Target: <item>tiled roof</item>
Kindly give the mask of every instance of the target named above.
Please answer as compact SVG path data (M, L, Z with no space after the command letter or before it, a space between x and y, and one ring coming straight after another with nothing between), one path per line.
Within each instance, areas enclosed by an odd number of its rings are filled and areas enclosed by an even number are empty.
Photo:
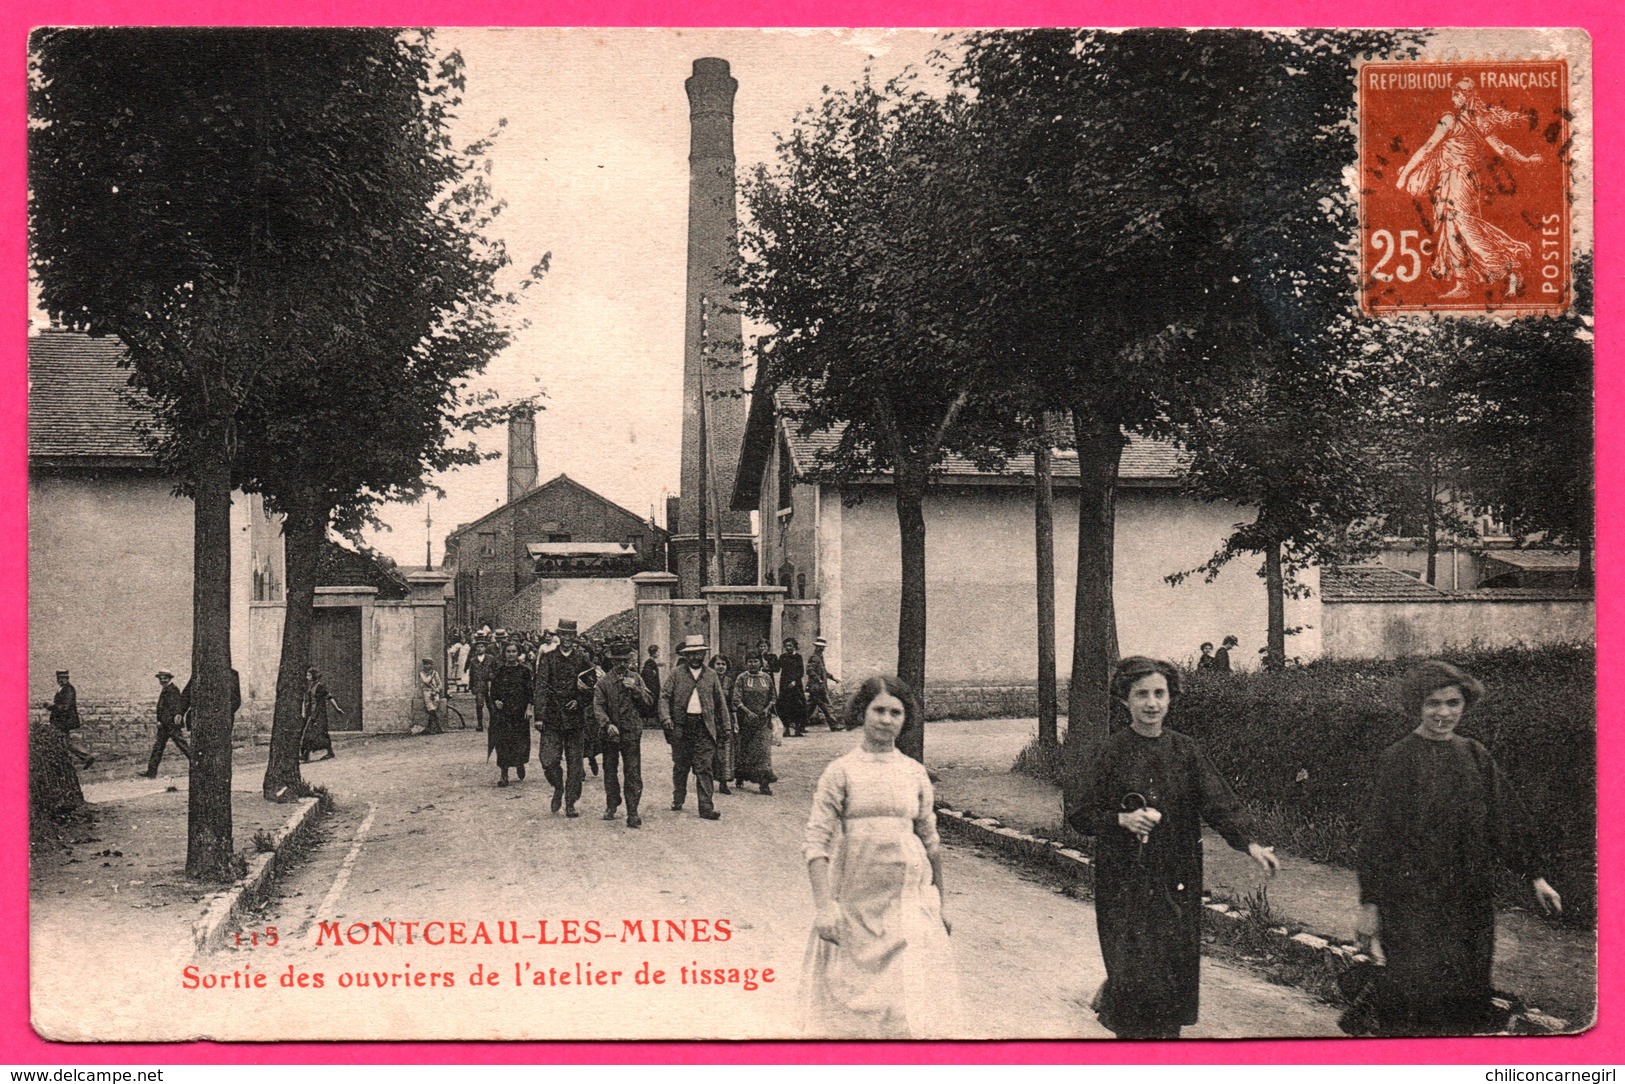
M143 423L152 424L151 411L138 405L127 383L129 371L118 364L126 354L122 345L115 337L93 337L82 333L52 329L28 338L29 398L29 456L151 457L136 428Z
M1346 566L1328 566L1322 569L1320 579L1322 600L1326 602L1360 602L1443 601L1456 597L1405 573L1385 566L1371 565Z
M1527 571L1577 571L1579 567L1578 553L1547 550L1507 550L1491 550L1483 555L1486 559L1496 561L1516 569Z
M1182 473L1185 458L1178 448L1169 443L1130 434L1120 462L1118 479L1131 482L1169 482L1177 480ZM784 427L798 474L808 472L837 447L845 424L803 435L797 422L786 419ZM994 472L981 469L968 458L951 454L947 459L942 472L945 477L1023 478L1033 475L1033 455L1024 454L1010 457L1003 471ZM1077 478L1079 474L1077 457L1063 450L1052 457L1052 474L1057 479ZM793 391L781 387L775 394L775 400L781 412L794 412L805 407L805 402Z

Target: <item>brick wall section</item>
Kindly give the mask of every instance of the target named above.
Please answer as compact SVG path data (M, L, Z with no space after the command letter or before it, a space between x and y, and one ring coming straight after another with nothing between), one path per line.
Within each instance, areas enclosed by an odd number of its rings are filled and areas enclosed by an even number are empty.
M83 726L70 734L73 742L100 760L123 758L138 758L144 761L149 754L156 734L156 697L148 701L79 699L78 706ZM246 708L237 714L233 735L234 748L249 744L264 744L268 739L271 717L270 710L257 710ZM41 707L30 708L29 719L31 723L49 724L49 712ZM172 745L165 758L178 756Z

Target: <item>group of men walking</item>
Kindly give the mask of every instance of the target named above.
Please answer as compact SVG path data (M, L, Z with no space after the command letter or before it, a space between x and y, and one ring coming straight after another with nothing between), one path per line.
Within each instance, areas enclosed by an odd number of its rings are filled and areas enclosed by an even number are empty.
M576 818L586 771L603 772L606 821L624 815L629 828L642 826L642 732L659 724L672 751L672 810L686 805L691 777L700 818L720 820L714 795L729 794L728 781L751 782L770 795L772 718L779 714L789 735L804 733L808 717L821 709L833 729L841 725L829 707L829 676L818 640L813 657L803 660L790 639L782 656L763 649L749 653L750 672L731 676L731 660L721 654L710 659L705 636L686 636L669 675L662 675L659 645L651 645L640 668L633 643L617 639L597 648L582 643L575 621L561 620L548 636L552 649L531 654L515 639L494 646L477 640L464 666L475 702L476 729L483 729L489 709L488 757L496 757L500 788L524 779L531 752L531 720L539 734L539 762L552 791L551 811Z

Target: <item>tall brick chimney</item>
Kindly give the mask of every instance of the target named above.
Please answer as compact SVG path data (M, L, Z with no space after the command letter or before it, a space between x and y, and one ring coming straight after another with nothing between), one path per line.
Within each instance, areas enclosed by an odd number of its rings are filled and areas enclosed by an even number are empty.
M507 499L510 504L536 487L538 474L538 465L536 448L534 411L528 408L516 410L510 418L508 429L507 484Z
M672 546L682 597L697 597L699 582L717 586L724 578L714 553L721 548L728 582L755 582L749 514L729 510L745 424L741 323L729 280L731 265L737 254L733 102L738 85L725 59L703 58L693 61L693 75L684 83L690 105L691 135L686 317L684 347L683 427L678 532ZM702 523L710 539L704 573L700 568ZM707 468L702 486L702 458ZM707 505L702 514L702 487ZM701 453L702 427L706 453Z

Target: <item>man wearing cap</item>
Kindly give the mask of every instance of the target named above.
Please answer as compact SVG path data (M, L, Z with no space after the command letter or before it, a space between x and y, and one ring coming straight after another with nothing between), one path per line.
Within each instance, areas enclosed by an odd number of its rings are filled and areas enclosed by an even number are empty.
M554 787L551 808L557 814L562 803L567 817L579 817L576 806L582 790L584 743L583 717L596 677L592 660L576 646L577 622L562 618L557 626L558 648L540 657L536 679L536 698L541 736L539 756L546 779Z
M621 802L623 783L628 828L639 828L642 822L638 811L642 790L641 767L641 741L644 718L653 701L641 675L631 667L635 654L632 645L621 642L611 644L607 652L614 666L597 681L593 696L593 710L596 723L602 733L603 773L606 807L603 819L614 820Z
M441 677L435 669L432 658L421 658L418 679L420 692L426 715L426 722L421 734L426 735L444 734L440 716L440 704L444 689Z
M808 719L810 724L821 712L831 732L841 730L843 726L832 710L829 697L829 681L839 683L839 679L828 673L824 652L827 642L823 637L814 640L814 652L806 661L805 678L809 704Z
M183 755L189 759L189 749L182 737L181 719L183 712L181 692L173 683L173 674L166 670L159 670L155 676L160 683L160 692L156 708L158 726L156 738L145 774L148 779L156 778L163 754L168 743L172 741Z
M77 708L76 690L69 680L69 670L59 670L55 672L58 689L52 701L43 704L49 711L49 723L63 734L70 754L79 760L84 768L90 768L94 763L96 758L72 741L71 732L81 727L82 723Z
M694 773L700 816L708 820L720 819L720 814L713 808L713 784L711 768L718 738L723 729L731 728L731 720L720 682L715 672L706 666L707 645L704 635L690 635L680 647L681 662L675 666L662 691L659 707L661 724L671 742L673 762L673 811L680 810L686 798L688 773Z

